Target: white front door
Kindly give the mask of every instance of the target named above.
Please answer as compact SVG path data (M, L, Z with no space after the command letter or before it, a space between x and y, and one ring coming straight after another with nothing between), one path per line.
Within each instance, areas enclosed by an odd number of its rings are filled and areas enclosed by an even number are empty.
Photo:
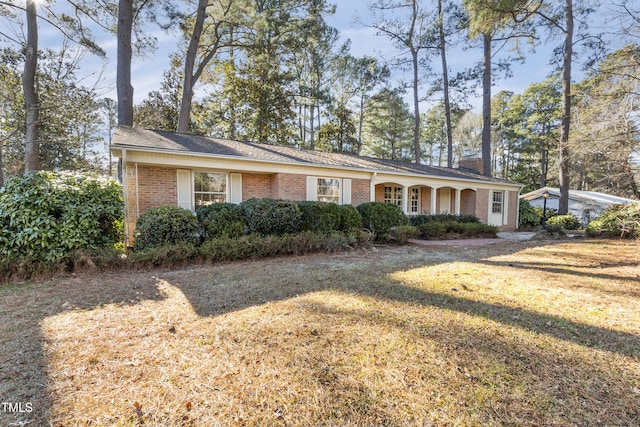
M446 214L451 213L451 189L441 189L439 190L440 196L439 214Z
M488 210L489 208L488 217L488 224L496 226L500 226L504 225L505 211L505 191L491 191L490 196Z

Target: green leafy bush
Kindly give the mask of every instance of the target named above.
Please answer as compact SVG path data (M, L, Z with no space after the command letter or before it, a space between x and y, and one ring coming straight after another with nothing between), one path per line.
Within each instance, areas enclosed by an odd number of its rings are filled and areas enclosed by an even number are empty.
M169 243L158 246L150 246L143 249L130 253L128 259L132 264L143 267L154 267L173 268L187 265L195 261L199 258L200 254L199 248L190 242L177 242L175 243Z
M498 227L486 224L470 222L464 223L451 221L445 222L437 222L433 221L422 224L418 227L419 237L426 239L441 239L462 237L475 238L488 238L497 237Z
M348 233L360 229L362 226L362 218L358 210L354 206L350 205L340 205L340 223L339 230Z
M276 235L293 234L297 233L301 230L302 218L302 214L296 202L266 198L260 199L253 198L241 203L241 207L244 214L249 232L257 233L263 235Z
M121 186L113 179L102 177L92 173L39 171L9 180L0 191L0 255L5 258L53 262L76 250L95 249L112 245L122 239L123 203Z
M427 222L418 226L419 236L425 239L433 239L443 237L446 233L446 227L443 223L439 222Z
M224 236L233 238L237 238L244 234L245 224L244 216L242 210L239 205L228 203L214 203L209 205L200 207L196 212L197 217L203 227L205 234L205 238L210 239Z
M470 223L479 223L480 219L474 215L465 215L443 214L436 214L434 215L413 215L409 217L409 223L414 226L419 226L425 223L432 222L439 222L443 223L447 222Z
M176 206L162 206L145 212L137 219L134 246L134 250L139 250L169 245L184 244L195 246L199 243L200 233L200 224L197 218L189 210Z
M375 233L377 240L385 240L391 228L406 225L408 224L407 216L401 211L400 207L394 204L379 202L368 202L358 206L357 209L362 218L362 223L364 227Z
M564 215L556 215L549 218L546 222L547 226L550 225L557 225L561 227L566 230L576 230L581 227L581 223L577 217L572 214L568 214Z
M540 212L530 204L528 200L521 198L519 202L519 228L524 229L529 229L540 225L542 216Z
M330 234L340 229L341 223L341 211L340 206L334 203L310 201L297 202L302 215L301 228L304 231L310 231L319 233Z
M640 204L632 204L630 205L617 205L612 207L606 211L587 226L587 234L591 236L597 236L602 235L614 237L629 238L640 238Z

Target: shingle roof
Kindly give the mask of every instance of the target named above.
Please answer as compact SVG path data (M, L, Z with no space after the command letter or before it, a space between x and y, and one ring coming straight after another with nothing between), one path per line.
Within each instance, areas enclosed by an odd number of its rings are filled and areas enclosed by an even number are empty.
M249 160L269 161L281 163L338 167L371 171L406 174L416 174L429 176L505 184L519 185L511 182L491 177L487 177L471 171L431 166L421 164L336 153L300 149L289 147L260 144L178 133L120 126L116 128L112 143L112 149L138 149L146 151L167 152L214 156L237 157Z
M589 202L593 202L606 205L638 203L638 201L631 199L621 197L599 192L576 190L569 190L569 198ZM556 197L560 197L560 189L557 187L544 187L522 195L520 197L527 200L531 200L542 197L542 193L546 190L552 195Z

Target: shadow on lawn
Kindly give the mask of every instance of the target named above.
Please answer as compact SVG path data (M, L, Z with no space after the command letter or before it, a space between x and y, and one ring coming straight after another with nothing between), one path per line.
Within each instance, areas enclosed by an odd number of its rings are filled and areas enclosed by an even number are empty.
M222 265L169 272L111 274L108 279L112 286L103 285L105 276L82 276L26 287L15 286L0 290L0 312L3 316L4 330L0 338L0 396L2 402L31 403L34 411L26 413L0 413L0 425L23 425L28 421L33 425L48 425L50 418L52 385L47 382L48 359L46 339L41 328L44 319L69 310L92 310L106 304L135 305L143 301L164 299L158 288L158 279L165 280L181 290L199 316L215 316L270 302L285 300L302 294L331 289L348 293L454 311L487 318L500 323L544 334L586 346L632 356L640 356L640 336L606 329L516 308L481 302L468 298L415 289L385 277L395 271L448 262L447 248L439 248L436 255L432 249L407 248L415 254L402 265L395 263L393 250L370 253L368 257L356 256L355 260L348 254L332 256L326 265L311 257L300 257ZM491 250L491 256L514 253L535 243L505 245ZM381 274L362 283L352 281L354 271L375 271ZM248 269L261 269L265 280L247 280L245 276ZM477 261L475 251L454 254L464 261ZM307 280L309 268L314 270L312 282ZM309 267L304 264L306 260L311 260Z

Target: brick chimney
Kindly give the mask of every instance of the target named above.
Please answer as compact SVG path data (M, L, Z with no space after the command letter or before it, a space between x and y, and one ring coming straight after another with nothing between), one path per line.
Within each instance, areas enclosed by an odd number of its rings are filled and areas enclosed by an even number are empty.
M471 171L482 175L483 167L483 159L475 157L476 158L468 158L459 160L458 165L458 169L464 170Z

